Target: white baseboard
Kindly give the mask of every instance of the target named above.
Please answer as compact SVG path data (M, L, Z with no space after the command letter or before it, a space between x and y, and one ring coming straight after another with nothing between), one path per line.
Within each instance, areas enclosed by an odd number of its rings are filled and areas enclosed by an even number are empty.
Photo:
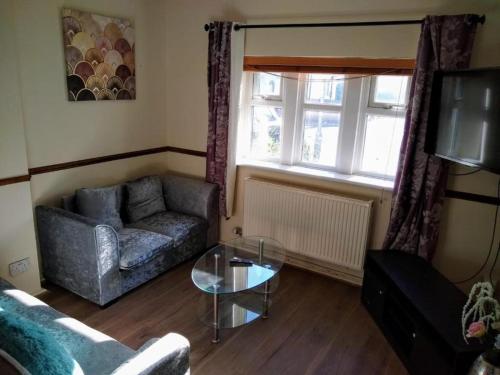
M337 279L356 286L361 286L363 279L363 272L354 270L319 260L314 259L294 253L287 252L285 263L290 265Z

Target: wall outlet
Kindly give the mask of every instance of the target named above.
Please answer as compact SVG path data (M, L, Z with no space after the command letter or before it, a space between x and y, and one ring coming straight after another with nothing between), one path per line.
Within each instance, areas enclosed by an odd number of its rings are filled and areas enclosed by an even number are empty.
M9 272L12 277L18 276L17 275L25 272L29 269L30 263L29 258L26 258L9 264Z

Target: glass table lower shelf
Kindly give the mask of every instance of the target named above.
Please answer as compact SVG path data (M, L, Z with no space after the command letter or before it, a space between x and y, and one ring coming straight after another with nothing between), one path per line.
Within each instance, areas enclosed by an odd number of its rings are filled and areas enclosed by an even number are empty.
M215 307L214 298L217 298L217 323L218 328L235 328L250 323L263 315L266 309L266 302L263 295L256 292L245 291L239 293L216 295L212 295L204 294L199 303L198 308L198 315L203 323L211 327L215 326L214 316L215 318ZM268 297L267 304L268 309L271 302Z

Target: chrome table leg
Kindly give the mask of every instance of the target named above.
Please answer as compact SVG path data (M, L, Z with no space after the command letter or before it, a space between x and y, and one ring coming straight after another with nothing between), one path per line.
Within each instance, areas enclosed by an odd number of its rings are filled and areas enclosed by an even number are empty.
M214 309L213 318L214 318L213 329L213 336L212 343L218 343L220 342L220 338L219 333L220 333L219 322L219 295L216 293L213 294Z
M269 303L270 285L270 281L267 281L265 284L264 297L264 303L262 317L263 319L267 319L268 318L269 308Z
M219 333L220 335L219 318L219 300L217 280L218 272L218 265L220 254L214 254L215 266L214 275L215 273L215 280L213 298L213 304L214 302L213 311L213 320L214 318L213 327L214 331L213 332L213 336L212 343L220 343L220 338Z

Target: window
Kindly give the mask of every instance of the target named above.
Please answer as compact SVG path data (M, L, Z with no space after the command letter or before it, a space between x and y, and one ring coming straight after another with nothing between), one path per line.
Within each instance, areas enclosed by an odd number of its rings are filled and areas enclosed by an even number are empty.
M302 131L301 162L326 166L335 167L340 126L341 114L344 89L344 76L340 75L326 74L309 74L304 84L304 102L298 107L302 109Z
M274 162L286 165L299 165L344 173L391 179L395 177L404 125L404 116L408 98L409 80L408 75L375 75L361 77L347 74L303 73L285 72L281 73L245 72L238 148L238 159L242 159Z
M281 75L261 74L253 74L251 101L249 110L251 125L251 135L250 139L253 158L261 160L278 160L281 153L281 136L283 124L282 80Z

